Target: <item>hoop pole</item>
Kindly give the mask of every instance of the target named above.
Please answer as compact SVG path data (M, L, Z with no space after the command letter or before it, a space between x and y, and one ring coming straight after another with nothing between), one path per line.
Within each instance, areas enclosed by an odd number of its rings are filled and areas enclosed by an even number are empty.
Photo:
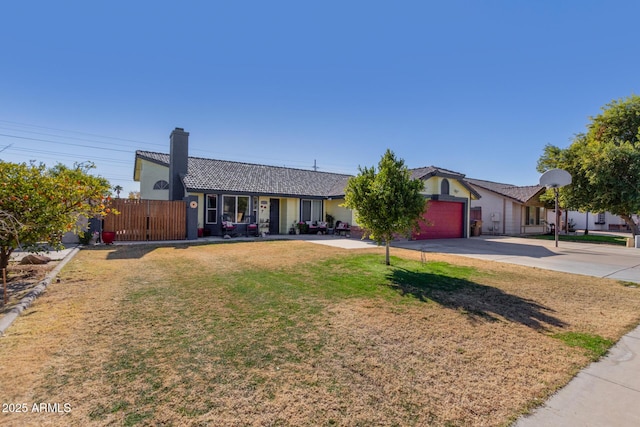
M555 236L555 247L558 247L559 230L560 220L560 214L558 208L558 188L554 188L555 198L555 213L556 217Z

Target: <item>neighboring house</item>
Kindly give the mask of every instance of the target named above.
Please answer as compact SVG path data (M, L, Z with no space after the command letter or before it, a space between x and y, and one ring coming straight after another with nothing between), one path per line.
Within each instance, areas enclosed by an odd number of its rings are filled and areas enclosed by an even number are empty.
M482 234L524 235L529 234L543 234L549 231L546 220L547 216L544 205L540 200L540 196L545 193L546 188L538 185L530 186L521 186L467 178L466 181L480 194L481 199L471 201L472 219L482 219Z
M287 234L297 221L324 221L328 213L338 221L354 224L354 212L343 207L345 189L350 175L194 157L188 157L188 133L178 127L170 135L170 154L142 151L136 151L134 180L140 182L141 199L170 200L181 200L188 196L195 196L198 200L198 228L203 228L206 234L222 235L222 216L236 224L258 223L259 231L267 231L272 234ZM470 201L479 198L479 194L464 181L464 175L434 167L411 169L412 178L421 179L425 182L424 196L431 201L426 217L432 225L421 230L414 239L469 237Z
M567 220L569 224L574 230L605 231L618 231L625 232L631 230L622 218L609 212L591 213L593 212L562 211L561 226L564 227L564 224ZM548 221L555 222L555 215L552 210L549 210ZM640 217L637 215L632 215L633 218L636 223L640 223Z

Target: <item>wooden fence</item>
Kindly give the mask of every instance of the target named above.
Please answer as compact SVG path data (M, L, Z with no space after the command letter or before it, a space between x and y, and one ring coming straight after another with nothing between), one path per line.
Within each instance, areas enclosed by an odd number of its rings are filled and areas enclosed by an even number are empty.
M103 231L116 231L115 241L148 241L171 240L181 240L186 239L186 202L179 201L138 200L124 199L113 199L110 207L121 213L117 215L111 214L104 218Z

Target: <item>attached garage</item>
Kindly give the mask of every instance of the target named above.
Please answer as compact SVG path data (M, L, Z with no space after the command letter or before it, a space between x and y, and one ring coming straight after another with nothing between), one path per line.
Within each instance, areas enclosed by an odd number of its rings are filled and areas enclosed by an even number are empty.
M429 202L429 206L424 216L428 223L420 223L420 232L412 236L415 240L436 239L465 238L469 237L469 211L470 201L477 199L481 196L464 180L464 175L456 172L431 166L411 170L411 178L424 181L424 189L422 193Z
M421 223L421 231L413 237L417 240L432 239L461 238L465 237L465 203L448 201L437 201L433 200L429 202L429 207L425 216L428 222L428 225Z

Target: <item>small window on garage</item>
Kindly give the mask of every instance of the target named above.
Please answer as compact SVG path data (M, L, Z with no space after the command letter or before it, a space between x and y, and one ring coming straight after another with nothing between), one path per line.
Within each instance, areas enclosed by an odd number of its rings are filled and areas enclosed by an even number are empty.
M446 178L442 180L441 185L441 192L439 192L443 195L449 195L450 193L450 186L449 182Z
M163 180L158 180L154 185L153 189L156 190L168 190L169 188L169 184L167 181Z

